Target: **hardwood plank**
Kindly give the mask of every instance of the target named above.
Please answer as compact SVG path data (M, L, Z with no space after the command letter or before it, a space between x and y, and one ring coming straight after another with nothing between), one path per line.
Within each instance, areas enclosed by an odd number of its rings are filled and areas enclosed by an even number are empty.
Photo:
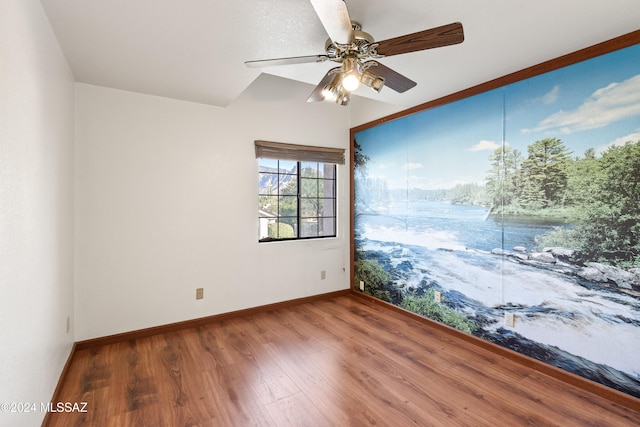
M262 404L252 397L252 391L245 378L237 372L228 372L234 370L235 366L231 366L215 371L206 371L204 374L206 387L209 391L209 397L215 404L217 412L216 417L217 425L228 426L241 426L245 425L258 426L275 426L270 416Z
M282 427L286 426L297 427L306 426L311 427L316 426L320 427L329 425L328 421L320 411L316 407L309 398L302 393L295 394L266 405L267 410L278 427Z
M275 306L272 311L248 312L236 318L227 317L180 330L168 329L163 333L77 350L70 360L66 376L61 379L58 401L88 402L88 413L51 413L45 420L47 426L262 426L303 425L396 426L400 425L431 426L557 425L562 426L640 426L640 413L540 372L380 305L369 304L357 297L339 296L291 306Z
M358 395L346 395L341 387L336 387L331 378L335 379L334 372L321 370L311 363L305 353L300 351L291 351L291 347L283 347L274 343L266 345L266 350L270 352L279 365L288 367L287 374L300 389L318 408L330 422L330 425L348 425L347 422L353 414L348 410L354 406L363 407L364 403Z

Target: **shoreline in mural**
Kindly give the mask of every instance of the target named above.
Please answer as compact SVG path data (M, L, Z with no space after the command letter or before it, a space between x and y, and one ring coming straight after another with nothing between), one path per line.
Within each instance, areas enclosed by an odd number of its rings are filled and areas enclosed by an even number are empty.
M640 260L640 73L640 49L637 45L462 100L356 132L354 136L354 256L355 280L366 282L366 292L430 318L640 398ZM515 327L504 327L504 313L516 314ZM435 303L434 291L442 292L442 303Z

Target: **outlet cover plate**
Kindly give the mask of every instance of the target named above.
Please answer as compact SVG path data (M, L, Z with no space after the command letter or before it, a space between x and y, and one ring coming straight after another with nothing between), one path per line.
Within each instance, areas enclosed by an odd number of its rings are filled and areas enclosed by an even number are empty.
M505 314L504 312L504 326L511 327L515 327L515 313L506 312Z

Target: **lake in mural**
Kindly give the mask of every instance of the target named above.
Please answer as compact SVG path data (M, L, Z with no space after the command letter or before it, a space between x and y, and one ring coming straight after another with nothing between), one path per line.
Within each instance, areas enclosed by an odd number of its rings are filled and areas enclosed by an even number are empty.
M356 284L363 280L367 293L456 328L640 398L640 180L640 48L636 45L494 90L356 132L354 136L354 259ZM505 325L505 313L515 314L515 325Z

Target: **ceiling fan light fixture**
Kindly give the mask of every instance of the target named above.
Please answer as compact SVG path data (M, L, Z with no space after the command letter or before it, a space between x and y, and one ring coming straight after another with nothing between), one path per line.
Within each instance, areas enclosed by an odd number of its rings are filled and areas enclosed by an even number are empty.
M374 91L379 93L384 85L385 81L384 78L375 75L367 71L362 74L361 81L362 83L367 86L374 90Z
M338 105L344 106L348 105L348 104L350 100L350 96L349 92L345 91L340 91L337 97L336 102Z
M342 76L341 75L338 67L334 76L330 83L325 86L322 90L322 95L325 100L336 101L339 95L339 88L341 81Z
M325 100L333 101L337 99L337 87L331 85L327 85L322 89L322 94Z
M360 74L358 70L358 62L356 58L348 56L344 59L343 66L343 75L341 85L346 91L351 92L357 89L360 83Z

